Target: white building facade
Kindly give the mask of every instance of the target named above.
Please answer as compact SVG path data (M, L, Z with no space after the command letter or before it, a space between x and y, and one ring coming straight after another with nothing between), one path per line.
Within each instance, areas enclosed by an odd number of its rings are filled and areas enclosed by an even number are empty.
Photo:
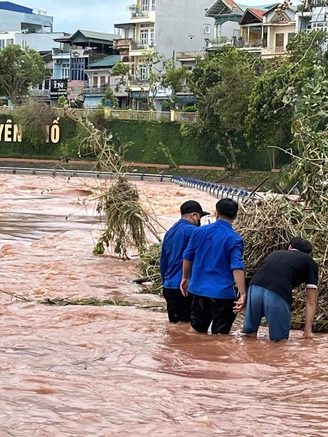
M177 61L177 53L184 51L203 52L208 42L213 40L214 32L214 22L212 18L204 16L212 0L137 0L135 5L130 5L130 21L126 23L116 24L114 28L119 29L119 34L114 43L114 48L120 50L123 62L129 64L131 80L129 86L132 99L141 99L140 89L147 90L147 80L149 76L149 67L142 64L142 55L145 50L153 51ZM167 93L162 91L156 95L159 102L155 102L155 107L158 111L161 107L161 101L166 99L171 94L169 89Z
M53 17L47 15L46 10L42 9L36 10L13 3L5 1L0 1L0 32L9 31L16 31L31 29L29 30L53 32Z

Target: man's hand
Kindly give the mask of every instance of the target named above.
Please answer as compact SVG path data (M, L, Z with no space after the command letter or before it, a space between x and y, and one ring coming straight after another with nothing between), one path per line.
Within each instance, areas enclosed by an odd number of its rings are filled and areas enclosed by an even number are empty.
M245 279L245 275L244 270L238 269L234 269L233 272L234 277L236 286L240 294L240 298L235 303L233 310L234 313L237 314L242 310L245 304L246 300L246 292Z
M182 293L183 296L186 297L188 296L188 289L189 283L189 279L182 279L181 283L180 284L180 289Z
M242 294L239 299L235 302L235 304L233 308L233 312L236 314L239 314L237 313L241 312L245 305L246 299L246 294Z

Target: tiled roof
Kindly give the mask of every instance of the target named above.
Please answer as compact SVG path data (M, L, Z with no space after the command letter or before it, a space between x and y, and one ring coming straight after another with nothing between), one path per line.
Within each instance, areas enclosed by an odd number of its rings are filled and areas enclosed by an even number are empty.
M240 15L248 10L252 12L254 15L260 19L262 19L263 15L274 7L276 7L277 3L268 5L262 5L259 7L255 7L244 5L237 3L233 0L216 0L208 10L207 10L205 15L216 18L220 16L221 14L225 16L231 13L229 12L222 13L228 9L232 13L234 12Z
M263 14L267 11L265 10L258 9L252 8L248 8L249 12L250 11L260 19L264 18L263 17Z
M82 30L79 29L72 35L72 39L76 34L80 33L86 38L102 40L112 40L118 37L117 36L116 34L111 34L99 32Z
M121 56L119 55L111 55L95 61L94 62L90 62L88 65L89 68L93 68L98 67L96 68L103 67L112 67L118 62L121 60Z
M234 10L237 12L242 12L242 10L239 5L232 0L216 0L213 4L206 12L206 16L209 16L218 15L223 12L226 8L230 9L231 11Z

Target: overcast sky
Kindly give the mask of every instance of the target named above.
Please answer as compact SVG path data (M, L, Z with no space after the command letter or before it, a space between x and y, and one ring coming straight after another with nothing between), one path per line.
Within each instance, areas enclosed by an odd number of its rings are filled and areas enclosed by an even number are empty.
M42 8L46 10L47 14L54 17L54 31L72 33L79 29L103 32L110 33L114 32L113 24L118 23L128 22L130 17L128 6L137 2L132 0L80 0L76 1L70 0L10 0L14 3L31 8L36 9Z
M35 9L41 8L46 9L47 15L54 16L54 30L60 32L65 32L72 33L79 29L110 33L114 33L114 24L117 23L129 22L130 14L128 6L136 3L136 0L80 0L76 1L70 0L10 0L14 3ZM268 4L271 0L245 0L241 4L255 5ZM209 7L213 4L215 0L209 0Z

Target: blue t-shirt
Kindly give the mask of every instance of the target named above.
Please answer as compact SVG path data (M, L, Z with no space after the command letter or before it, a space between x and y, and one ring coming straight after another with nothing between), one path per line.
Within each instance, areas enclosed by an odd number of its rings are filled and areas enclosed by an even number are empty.
M190 281L188 290L193 294L206 297L225 299L236 298L236 293L234 287L234 281L233 270L238 269L244 270L243 255L243 240L232 228L231 224L223 220L218 219L215 223L198 228L194 232L184 253L182 258L192 262L192 275Z
M182 278L182 271L183 253L189 242L190 238L196 227L187 220L185 219L181 219L171 227L165 235L163 242L160 263L160 271L162 278L164 288L179 289Z

